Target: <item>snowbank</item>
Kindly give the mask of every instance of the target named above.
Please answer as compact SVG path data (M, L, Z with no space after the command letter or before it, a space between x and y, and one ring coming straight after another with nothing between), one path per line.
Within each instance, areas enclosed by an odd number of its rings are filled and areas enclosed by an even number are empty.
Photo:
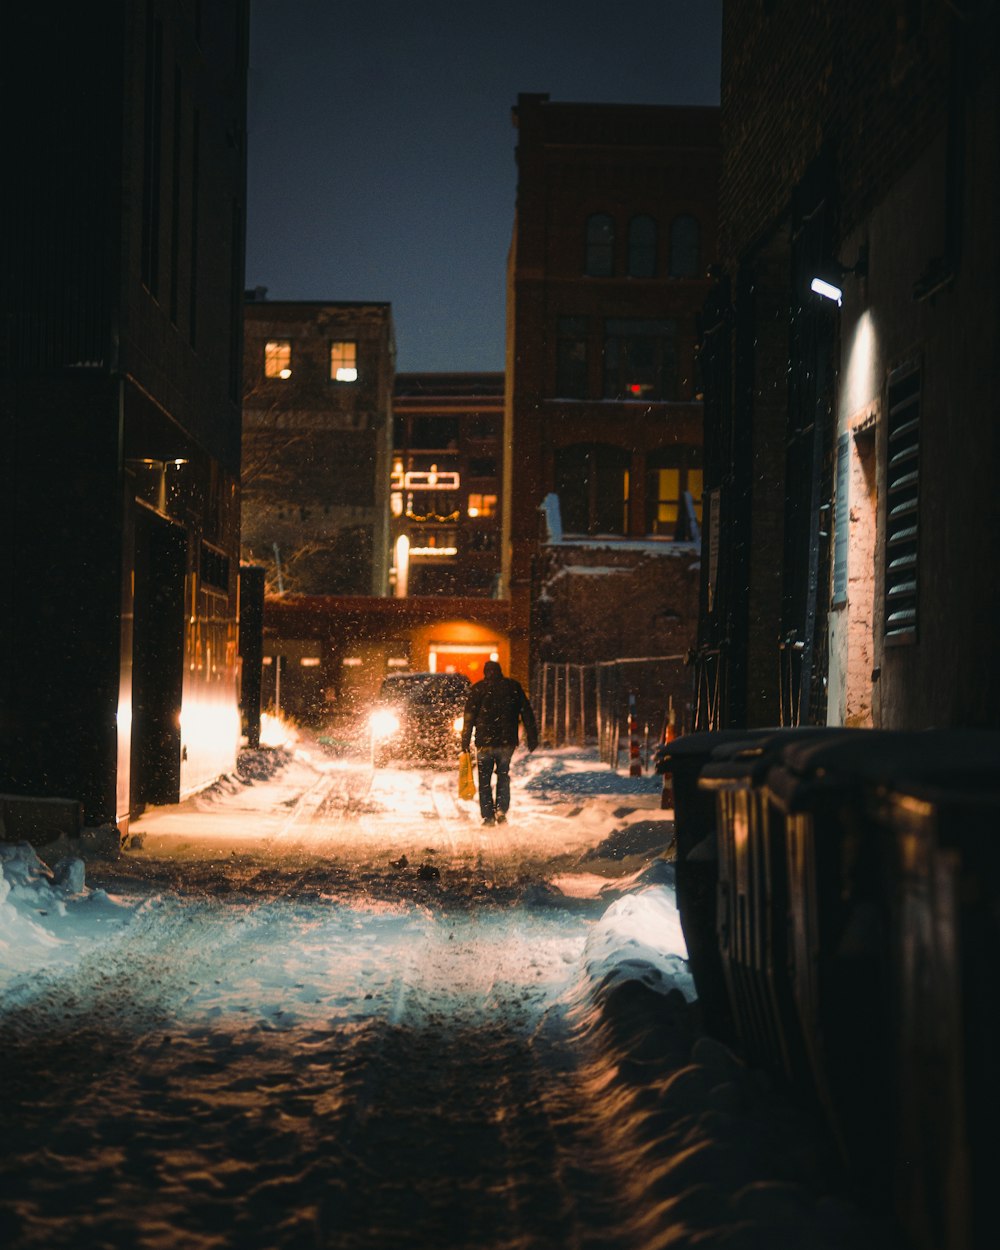
M54 965L71 963L114 928L127 922L131 909L102 891L86 888L84 860L77 857L62 858L50 869L39 857L34 848L27 842L18 844L0 843L0 993L4 993L17 977Z

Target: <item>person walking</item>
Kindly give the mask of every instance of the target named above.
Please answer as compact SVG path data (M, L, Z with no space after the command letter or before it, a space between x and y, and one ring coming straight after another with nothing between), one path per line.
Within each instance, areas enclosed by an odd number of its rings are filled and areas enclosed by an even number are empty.
M538 732L534 713L522 687L516 680L504 676L500 663L490 660L483 665L483 679L472 686L465 705L461 743L461 751L470 751L474 731L478 760L479 801L484 826L505 822L510 803L510 762L519 740L519 721L523 723L528 752L533 752L538 743ZM496 791L494 796L491 781L496 770Z

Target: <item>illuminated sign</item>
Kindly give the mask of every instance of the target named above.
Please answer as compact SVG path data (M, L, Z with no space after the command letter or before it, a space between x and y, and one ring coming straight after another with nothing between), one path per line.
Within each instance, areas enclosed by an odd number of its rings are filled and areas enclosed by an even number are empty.
M451 491L458 490L460 486L460 474L456 471L439 471L433 466L429 471L406 471L394 470L391 475L390 485L393 490L406 490L411 491L430 490Z

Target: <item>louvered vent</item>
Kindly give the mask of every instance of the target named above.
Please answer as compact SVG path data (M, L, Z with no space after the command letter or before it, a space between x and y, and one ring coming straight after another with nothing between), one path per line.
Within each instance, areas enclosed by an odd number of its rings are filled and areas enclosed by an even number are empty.
M890 374L888 390L887 453L887 509L884 596L885 642L889 644L916 641L918 619L919 484L920 371L918 366L909 363Z

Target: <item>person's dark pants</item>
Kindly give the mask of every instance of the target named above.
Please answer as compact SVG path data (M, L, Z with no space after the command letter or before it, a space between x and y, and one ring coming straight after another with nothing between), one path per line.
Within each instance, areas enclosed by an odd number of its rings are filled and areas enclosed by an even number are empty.
M510 764L515 747L510 745L477 747L479 796L481 813L484 819L494 817L496 812L506 813L510 804ZM495 800L492 790L492 778L495 767L497 777Z

